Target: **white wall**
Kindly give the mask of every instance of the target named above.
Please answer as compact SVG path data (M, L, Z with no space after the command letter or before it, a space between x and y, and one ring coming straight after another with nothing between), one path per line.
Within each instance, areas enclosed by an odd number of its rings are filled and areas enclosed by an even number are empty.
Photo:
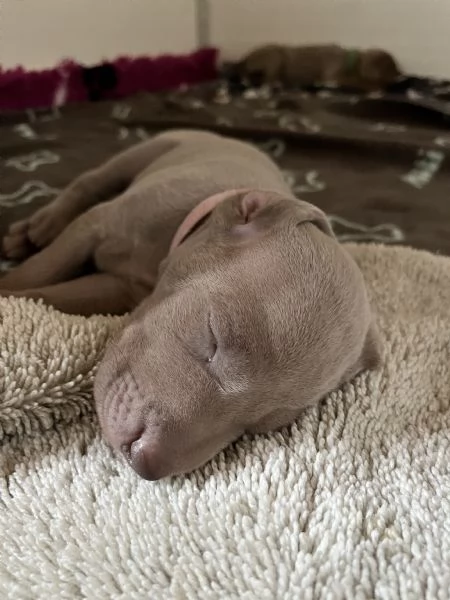
M337 42L345 45L366 47L375 45L383 47L393 53L406 71L425 75L450 77L450 0L211 0L211 36L214 43L223 48L225 58L234 58L257 44L273 41L297 44Z
M337 42L347 45L366 46L375 45L384 47L396 55L405 70L419 74L450 77L450 0L209 0L211 24L210 42L222 48L224 57L234 58L255 45L269 41L278 41L295 44ZM164 52L188 52L196 47L195 0L0 0L0 64L5 67L21 64L29 68L52 66L64 57L71 57L87 64L122 54L156 54Z
M10 67L20 64L30 68L40 68L53 66L63 58L70 57L86 64L93 64L104 58L114 58L121 54L137 55L142 54L156 54L165 52L182 53L195 49L196 42L195 7L193 0L0 0L0 66Z

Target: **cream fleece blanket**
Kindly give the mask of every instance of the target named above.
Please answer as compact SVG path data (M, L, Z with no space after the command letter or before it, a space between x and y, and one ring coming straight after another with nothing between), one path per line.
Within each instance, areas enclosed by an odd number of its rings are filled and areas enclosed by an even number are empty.
M95 366L110 331L120 325L120 319L68 317L28 301L0 299L1 476L0 495L0 598L21 599L249 599L446 599L450 597L450 259L404 248L349 246L366 276L378 314L385 347L384 367L377 373L364 374L306 414L291 428L272 435L241 440L206 467L190 476L154 483L142 481L99 439L92 407L91 386Z

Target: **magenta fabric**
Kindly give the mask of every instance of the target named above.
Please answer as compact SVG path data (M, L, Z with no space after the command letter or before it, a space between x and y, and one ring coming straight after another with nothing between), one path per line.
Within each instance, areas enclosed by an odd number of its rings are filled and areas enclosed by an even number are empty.
M152 92L177 87L184 84L195 84L214 79L217 74L216 60L218 51L214 48L204 48L187 55L164 55L156 57L120 57L115 60L106 62L115 67L118 80L117 86L109 92L107 98L120 98L144 91ZM20 67L4 71L0 66L0 110L21 110L88 101L88 96L82 76L84 66L73 61L64 61L55 68L38 71L28 71Z

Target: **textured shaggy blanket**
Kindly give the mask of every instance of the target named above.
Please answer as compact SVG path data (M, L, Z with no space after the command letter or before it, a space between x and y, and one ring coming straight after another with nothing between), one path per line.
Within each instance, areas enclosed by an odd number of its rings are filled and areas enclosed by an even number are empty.
M72 318L25 300L0 299L0 456L0 597L20 599L52 598L128 599L320 599L324 598L439 599L449 598L450 524L450 259L411 249L374 246L350 246L368 281L384 339L384 366L377 372L364 374L303 415L292 427L271 435L243 439L193 475L153 483L140 480L99 438L91 398L92 375L110 331L120 325L120 318Z

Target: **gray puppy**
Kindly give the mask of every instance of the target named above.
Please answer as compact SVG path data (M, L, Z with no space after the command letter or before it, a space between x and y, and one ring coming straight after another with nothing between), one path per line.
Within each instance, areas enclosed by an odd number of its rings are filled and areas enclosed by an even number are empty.
M139 475L152 480L193 470L245 432L267 432L292 422L304 410L365 368L374 368L379 362L379 344L361 271L335 238L324 214L317 207L294 198L277 166L256 147L228 138L200 131L172 131L134 147L78 178L53 202L25 221L14 224L3 243L6 256L24 258L31 242L43 249L0 280L1 294L41 298L63 311L85 314L132 311L122 331L108 346L95 379L95 403L105 440L124 455ZM79 271L90 261L96 271L83 276Z
M388 52L378 49L368 49L364 50L344 48L335 44L308 46L289 46L277 44L269 44L254 49L239 62L235 66L234 70L242 77L253 78L258 75L262 83L271 84L279 83L290 86L333 85L341 87L357 88L368 92L382 90L399 79L401 72L395 60Z

